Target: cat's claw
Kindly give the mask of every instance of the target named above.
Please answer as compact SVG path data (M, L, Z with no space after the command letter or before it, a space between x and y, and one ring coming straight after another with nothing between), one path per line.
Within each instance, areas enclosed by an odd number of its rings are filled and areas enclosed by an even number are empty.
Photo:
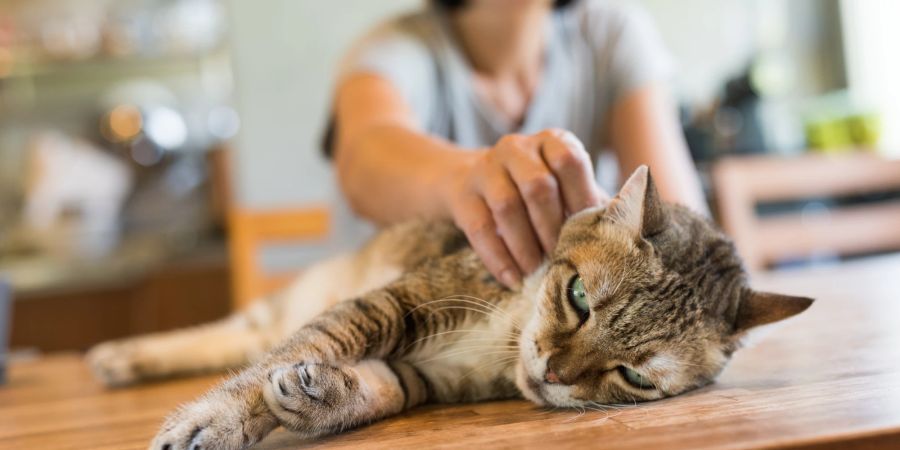
M355 373L346 368L317 364L300 364L273 369L269 375L269 385L264 391L264 397L270 409L278 418L280 423L286 428L305 435L316 435L328 431L329 424L339 422L339 418L348 414L348 410L359 403L359 383Z

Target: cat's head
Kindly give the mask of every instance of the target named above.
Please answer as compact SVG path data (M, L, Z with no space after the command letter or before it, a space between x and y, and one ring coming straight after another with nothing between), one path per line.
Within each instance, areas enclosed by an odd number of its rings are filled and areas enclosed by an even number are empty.
M521 336L517 384L528 398L538 403L559 406L579 406L594 402L607 404L652 400L676 395L711 382L718 375L748 330L798 314L810 306L812 299L757 292L747 286L746 274L731 242L706 219L682 207L662 203L646 166L635 172L607 207L586 210L571 217L563 227L558 246L548 263L531 280L536 310Z

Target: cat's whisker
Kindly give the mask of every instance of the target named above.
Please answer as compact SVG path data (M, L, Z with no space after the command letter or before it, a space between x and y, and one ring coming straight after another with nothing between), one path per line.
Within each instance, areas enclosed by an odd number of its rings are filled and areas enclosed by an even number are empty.
M511 354L519 355L519 348L516 346L511 346L496 344L483 344L473 343L473 344L456 347L447 348L446 351L461 352L465 351L486 350L506 351Z
M520 330L521 326L513 315L498 306L486 300L472 296L459 294L461 295L452 295L438 299L428 301L416 306L406 313L407 316L420 308L437 303L450 302L457 302L466 303L484 308L488 311L480 310L475 310L490 316L492 312L501 315L514 326L516 330Z
M507 350L511 353L518 354L519 352L519 348L515 346L492 345L488 344L483 345L479 345L475 344L477 345L473 345L458 347L454 347L455 349L464 350L482 350L486 349L493 350Z
M497 333L495 331L487 329L463 329L459 330L450 330L434 333L417 339L403 348L403 352L419 343L427 340L449 334L460 333L472 333L495 334ZM518 336L515 336L508 332L503 332L499 335L512 339L510 340L518 340Z
M498 339L498 336L475 336L471 337L463 337L451 340L451 342L455 343L470 342L494 342L504 346L517 347L518 349L518 345L517 341L506 340L502 339Z
M439 305L434 311L440 311L450 309L466 310L483 314L489 317L493 316L495 312L491 310L483 310L468 306L454 305ZM515 327L515 323L511 325Z
M602 412L606 415L590 422L593 425L599 425L623 413L622 411L618 411L613 415L610 410L606 409L599 408L587 406L585 407L595 411Z
M483 310L467 306L451 305L443 305L436 308L435 312L446 310L460 310L474 312L483 314L489 317L492 317L494 313L490 311ZM517 332L519 330L509 331L498 330L500 331L489 331L492 333L507 337L511 340L518 340L520 336Z
M551 408L544 406L542 411L536 414L536 415L540 416L549 415L556 412L559 408L558 406L554 406Z
M451 296L441 297L443 298L429 300L415 306L405 313L403 317L406 318L414 312L420 309L427 307L432 306L432 304L437 303L448 301L454 301L454 297L452 294Z
M469 343L474 344L484 344L485 347L496 348L519 349L518 345L507 343L508 341L491 337L486 337L482 338L478 338L460 339L444 342L435 343L435 349L441 349L454 346L454 344L465 344ZM405 350L413 345L411 344L402 350Z
M517 329L521 329L521 325L515 317L510 313L498 305L481 298L469 295L460 294L455 296L451 296L452 298L468 300L473 303L478 304L497 312L505 316Z
M447 297L449 298L460 299L464 299L483 306L501 313L507 316L511 321L516 322L516 318L507 311L501 307L497 304L489 301L485 299L479 297L466 294L457 294Z
M635 407L636 409L638 405L637 399L632 395L630 395L632 399L634 408Z
M610 410L603 408L599 407L586 404L582 406L584 407L584 408L592 411L601 412L607 412Z
M434 361L438 360L466 354L471 353L471 350L466 349L461 351L455 351L448 353L442 353L430 358L423 360L417 360L413 362L416 364L423 364ZM481 353L481 355L485 355L502 354L510 355L512 352L509 350L501 350L497 351Z
M571 417L563 422L564 423L570 423L575 421L579 419L585 414L585 410L584 408L579 406L575 406L574 408L579 410L579 414L575 416Z
M519 356L519 352L518 349L507 348L486 346L469 346L467 347L463 347L453 348L454 356L459 355L464 355L477 352L490 351L490 354L499 354L504 353L510 356Z
M600 419L600 421L604 421L610 418L615 417L623 413L625 408L631 408L631 406L625 406L613 404L602 404L595 402L590 402L588 407L591 407L598 411L602 411L606 413L606 417Z
M462 378L467 378L476 372L484 370L499 365L503 365L515 362L519 359L519 355L512 356L507 356L501 357L487 363L482 364L475 367L463 375Z
M598 406L603 407L610 410L614 410L621 411L626 409L633 408L633 405L613 404L600 404L596 403L595 406Z

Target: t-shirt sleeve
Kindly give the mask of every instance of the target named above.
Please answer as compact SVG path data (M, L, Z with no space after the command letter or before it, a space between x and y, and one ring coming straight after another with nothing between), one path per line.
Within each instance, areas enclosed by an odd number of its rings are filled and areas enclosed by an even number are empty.
M599 71L604 71L610 101L614 102L634 90L656 82L669 82L674 72L675 64L652 18L643 10L631 5L619 5L612 3L587 0L586 19Z
M359 40L345 56L340 65L339 75L342 79L355 74L366 73L377 75L390 82L402 95L412 109L420 125L424 126L428 123L434 104L434 88L435 70L434 63L425 41L412 30L405 29L401 23L388 23L369 33Z

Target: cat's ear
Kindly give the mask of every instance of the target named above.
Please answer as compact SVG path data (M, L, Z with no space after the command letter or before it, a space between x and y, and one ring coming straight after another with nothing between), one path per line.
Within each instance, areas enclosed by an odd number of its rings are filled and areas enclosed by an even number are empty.
M615 222L624 225L634 232L635 237L648 237L662 232L668 224L668 219L665 210L647 166L643 164L630 176L614 199L608 205L606 214Z
M810 307L814 300L810 298L755 291L747 288L739 305L734 328L736 334L741 334L753 328L783 320L798 314Z

